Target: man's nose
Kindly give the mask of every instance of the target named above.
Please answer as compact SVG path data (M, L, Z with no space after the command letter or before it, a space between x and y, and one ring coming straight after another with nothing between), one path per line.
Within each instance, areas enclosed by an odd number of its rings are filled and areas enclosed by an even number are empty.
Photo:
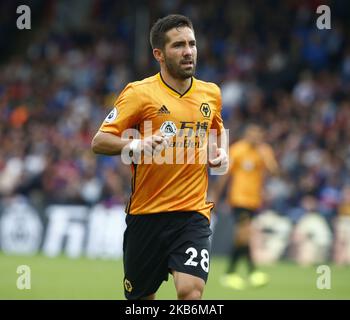
M186 45L184 48L183 55L185 56L192 55L192 51L190 45Z

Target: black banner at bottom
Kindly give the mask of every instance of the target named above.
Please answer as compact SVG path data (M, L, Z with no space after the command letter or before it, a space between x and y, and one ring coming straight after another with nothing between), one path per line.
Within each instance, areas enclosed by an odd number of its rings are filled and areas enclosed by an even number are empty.
M233 319L240 314L245 317L249 318L255 314L260 317L276 318L280 319L286 316L305 317L306 315L331 317L342 312L348 312L350 309L350 300L245 300L227 301L213 300L191 301L173 301L167 300L149 301L75 300L4 300L0 302L1 313L5 314L5 309L8 315L25 316L32 315L38 317L42 316L46 318L54 315L58 317L62 316L66 317L75 316L81 317L86 315L90 316L94 314L100 318L106 315L112 316L115 319L195 319Z

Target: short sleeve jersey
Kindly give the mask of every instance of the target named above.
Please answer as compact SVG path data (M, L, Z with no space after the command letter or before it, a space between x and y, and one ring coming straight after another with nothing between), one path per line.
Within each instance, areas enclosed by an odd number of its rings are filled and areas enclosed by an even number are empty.
M266 170L265 163L267 161L275 161L274 153L271 147L267 143L261 146L263 152L259 152L255 147L243 140L240 140L232 145L229 150L230 154L230 158L233 162L229 172L232 178L231 179L229 187L229 202L231 206L240 207L256 210L262 205L262 199L264 175ZM265 159L263 159L262 154L264 155Z
M159 73L153 76L140 81L129 83L121 93L114 104L114 108L101 125L100 130L122 137L129 137L131 134L124 134L130 129L136 129L141 138L153 134L159 134L172 137L172 143L162 155L171 151L171 160L164 163L146 162L144 158L139 164L132 164L132 193L126 208L127 213L134 214L144 214L186 211L196 211L210 219L210 212L214 204L206 201L208 181L207 168L206 164L199 160L199 147L203 141L207 141L209 129L216 129L219 134L223 129L223 122L221 116L221 96L219 87L212 83L202 81L192 77L190 88L182 95L167 85ZM183 150L183 161L180 155ZM189 154L194 157L191 161Z

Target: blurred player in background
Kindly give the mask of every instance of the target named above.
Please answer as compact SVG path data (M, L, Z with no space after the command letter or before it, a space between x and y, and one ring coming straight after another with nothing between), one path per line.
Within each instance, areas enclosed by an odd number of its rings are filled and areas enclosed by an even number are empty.
M342 190L340 202L338 208L338 213L336 218L334 222L335 233L334 252L334 261L339 265L350 265L350 185L345 185Z
M132 194L126 209L127 213L126 221L127 227L124 236L124 292L127 299L154 299L156 292L163 281L167 279L170 272L174 279L178 299L200 299L208 276L210 248L209 238L211 234L209 225L212 203L206 201L208 180L206 163L179 163L169 164L145 163L145 155L163 152L168 148L178 149L177 145L171 144L169 138L177 139L181 135L196 139L199 132L208 137L210 128L222 133L224 129L221 116L221 97L219 88L215 84L201 81L194 78L197 55L196 41L192 24L188 18L180 15L169 15L157 21L151 29L150 40L154 56L160 65L160 73L146 79L128 84L116 101L114 108L105 120L92 142L92 148L95 153L113 155L123 154L126 149L132 160ZM211 167L228 168L228 158L225 150L213 142L214 156L209 162ZM121 138L124 130L137 127L142 137L130 140ZM145 121L150 121L152 125L151 135L147 135ZM198 152L196 145L187 141L187 150L191 146Z
M230 165L228 174L219 179L214 200L215 204L219 200L223 190L229 179L229 193L228 198L232 211L235 222L233 233L233 248L226 275L222 279L223 285L239 290L244 289L246 285L244 278L237 273L237 265L241 258L246 258L247 260L249 275L249 281L252 286L261 286L266 284L269 279L267 274L257 270L252 257L250 244L251 232L251 221L254 215L262 205L263 199L263 185L265 173L278 174L279 168L272 147L264 142L264 131L258 124L250 124L246 128L242 139L231 145L229 152Z

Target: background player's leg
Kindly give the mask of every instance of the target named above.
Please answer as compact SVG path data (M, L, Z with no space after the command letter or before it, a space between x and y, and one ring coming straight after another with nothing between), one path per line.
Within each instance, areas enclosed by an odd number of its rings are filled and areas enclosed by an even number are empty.
M249 280L251 285L257 287L265 285L268 283L269 279L268 275L260 271L257 271L252 257L251 246L251 218L246 217L238 223L236 236L235 237L235 245L236 253L231 259L230 265L236 266L239 259L244 258L246 259L248 266ZM231 269L231 274L226 281L231 288L238 289L243 289L245 285L244 279L235 273L235 269Z
M188 274L172 270L172 272L177 293L178 300L201 300L205 284L204 280L198 277Z
M256 270L256 267L252 257L251 238L252 230L251 232L252 224L251 218L250 218L245 221L247 221L247 225L245 225L243 233L243 241L242 248L243 252L242 257L245 257L247 260L250 284L255 287L259 287L265 285L269 282L269 277L266 273Z
M233 241L233 248L228 268L227 273L232 273L236 271L237 264L242 257L247 257L248 261L249 271L252 272L254 268L253 260L251 259L249 241L250 243L250 220L247 219L243 221L240 221L236 227L236 230L232 233L234 234Z
M252 260L248 258L249 252L250 223L249 219L243 219L245 220L240 220L234 228L233 233L233 247L228 267L226 274L222 279L222 284L233 289L240 290L245 289L245 281L236 271L237 265L241 258L246 256L249 264L249 270L253 268Z
M242 252L242 257L246 258L247 263L248 267L248 272L251 273L255 271L255 265L252 258L251 245L250 246L251 234L251 219L246 219L248 220L245 220L241 227L241 241L239 245Z

